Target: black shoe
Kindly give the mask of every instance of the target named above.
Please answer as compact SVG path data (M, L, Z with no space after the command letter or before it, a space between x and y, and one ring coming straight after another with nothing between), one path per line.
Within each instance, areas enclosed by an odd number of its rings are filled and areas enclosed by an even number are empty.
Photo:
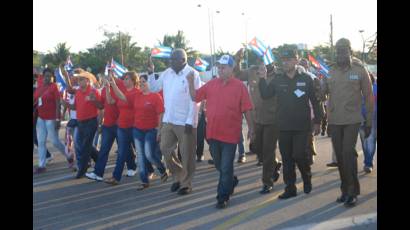
M235 187L238 185L239 181L237 177L238 176L234 176L233 182L233 186L232 193L230 194L231 196L234 192Z
M177 191L180 187L180 183L178 182L176 182L172 184L171 188L171 192L173 192Z
M259 193L261 194L265 194L270 193L270 191L274 188L271 186L264 185L262 189Z
M340 203L344 203L347 199L348 196L344 194L341 195L341 196L337 198L336 202Z
M82 178L86 175L82 173L77 173L75 177L73 178L78 179Z
M282 164L283 163L279 162L276 164L276 167L274 171L273 176L272 175L273 182L275 182L279 179L280 175L280 171Z
M304 183L304 192L305 194L309 194L310 193L312 189L312 185L311 182L309 183Z
M244 156L239 156L237 162L238 163L245 163L246 161L246 157Z
M208 164L214 165L214 162L211 158L209 161L208 159Z
M346 207L350 207L354 206L357 202L357 197L355 196L347 196L346 201L345 200L344 204Z
M222 201L224 202L219 202L216 204L216 208L219 209L223 209L227 207L227 201Z
M256 165L256 166L261 167L259 166L263 166L263 162L262 161L258 161Z
M295 192L290 192L286 191L280 195L279 196L278 198L281 199L286 199L297 196L297 193Z
M178 194L181 195L186 195L192 192L192 188L185 187L180 189L179 188Z
M328 167L338 167L338 164L336 162L332 162L325 165Z
M325 136L325 132L321 132L321 136Z

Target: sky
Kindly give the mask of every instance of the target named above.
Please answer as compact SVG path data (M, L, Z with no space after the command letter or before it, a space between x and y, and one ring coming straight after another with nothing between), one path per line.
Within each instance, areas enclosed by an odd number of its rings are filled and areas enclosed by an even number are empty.
M319 45L329 45L330 25L330 14L333 18L333 37L334 43L340 38L344 37L350 39L353 50L361 50L363 42L359 30L365 30L362 34L365 40L377 32L377 0L234 0L140 0L33 0L33 49L45 53L53 50L58 43L66 42L71 52L85 51L102 41L104 29L114 32L118 31L127 32L132 36L132 41L142 47L146 46L151 47L159 44L165 34L175 35L178 30L182 30L193 49L205 53L210 53L208 10L213 14L215 46L216 50L235 52L245 43L256 37L273 48L285 43L290 44L306 43L309 49Z

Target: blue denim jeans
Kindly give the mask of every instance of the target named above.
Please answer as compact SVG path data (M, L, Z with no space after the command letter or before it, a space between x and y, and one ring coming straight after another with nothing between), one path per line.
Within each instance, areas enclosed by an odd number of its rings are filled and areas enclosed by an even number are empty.
M92 143L94 136L95 133L97 129L97 118L93 118L85 121L79 121L78 123L78 144L77 142L79 148L78 157L77 159L79 167L77 175L84 175L86 172L88 167L88 163L90 159L90 154L96 154L94 149L93 148ZM77 139L75 136L74 139Z
M373 160L376 149L377 138L376 133L376 129L377 129L375 125L373 125L369 137L365 139L365 135L364 126L361 126L359 131L364 157L364 166L369 167L373 167Z
M161 175L166 172L165 167L158 155L157 152L159 149L159 145L157 141L156 142L157 131L156 129L142 130L137 128L133 128L133 136L137 153L137 159L140 178L142 183L149 183L148 177L148 173L147 163L149 162L156 166Z
M104 126L103 124L102 128L101 141L101 145L98 156L98 159L94 169L94 173L99 176L103 177L110 150L111 150L113 143L117 136L117 125L110 126Z
M65 147L61 141L59 139L58 134L55 128L55 120L44 120L39 117L38 116L36 127L38 143L39 166L40 167L45 167L46 165L46 156L47 150L46 145L47 137L50 137L53 145L56 148L67 158L69 156L66 156L65 151Z
M118 181L122 180L121 179L123 170L125 162L128 162L132 165L128 165L128 169L136 170L136 165L135 160L133 160L134 155L133 152L132 144L133 140L132 132L132 128L121 128L117 127L118 152L115 169L114 168L113 177Z
M231 195L233 191L234 169L233 167L236 149L237 144L233 144L227 143L212 139L209 140L210 148L210 152L214 161L214 165L219 172L219 181L217 191L217 198L218 202L221 202L229 200L230 193Z
M33 152L34 150L34 145L38 146L38 142L37 135L36 127L37 119L34 121L33 128ZM49 151L48 150L47 148L46 157L47 158L51 157L51 155Z

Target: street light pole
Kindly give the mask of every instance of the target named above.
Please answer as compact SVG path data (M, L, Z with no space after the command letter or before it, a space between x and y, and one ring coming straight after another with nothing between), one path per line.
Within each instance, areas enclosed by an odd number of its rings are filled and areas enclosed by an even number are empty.
M211 68L211 77L213 76L214 62L214 54L215 50L214 49L213 42L212 38L213 28L211 20L211 10L208 5L207 7L208 15L208 19L209 37L210 50L211 62L210 64ZM197 7L201 8L201 4L198 4Z
M122 65L124 65L124 61L123 50L122 45L121 32L118 25L115 26L118 28L119 32L120 49L121 53L121 61Z
M245 63L246 70L248 67L248 51L246 47L247 47L248 41L247 43L247 39L248 33L247 35L248 25L248 19L250 19L246 17L244 12L243 11L242 15L245 16L245 60L246 58Z
M365 41L363 35L364 30L359 30L359 32L361 35L363 44L362 51L362 61L364 65L364 55L365 45Z

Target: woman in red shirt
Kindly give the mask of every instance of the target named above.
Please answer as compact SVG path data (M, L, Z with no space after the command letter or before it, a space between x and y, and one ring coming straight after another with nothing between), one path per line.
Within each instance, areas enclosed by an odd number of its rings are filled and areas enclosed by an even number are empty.
M105 80L105 84L109 84L105 87L109 87L111 86L117 98L115 101L119 111L119 116L117 122L118 127L117 129L118 151L117 159L115 168L113 172L113 177L105 180L106 183L114 185L117 185L121 179L124 166L125 162L132 156L132 128L134 119L133 108L133 100L136 95L141 93L137 87L139 77L136 72L132 71L130 72L126 72L123 76L123 80L116 80L110 71L110 81ZM108 100L109 101L113 102L110 94L106 94ZM136 170L136 165L134 160L133 162L135 166L131 169Z
M157 154L159 150L159 131L158 133L164 111L164 105L162 97L157 93L151 93L148 86L147 79L147 75L142 75L140 79L140 89L142 93L136 95L133 102L134 120L133 136L137 152L137 156L138 168L141 184L138 190L142 190L149 187L149 180L147 164L148 161L156 166L161 175L161 181L165 183L168 178L168 174L164 165L161 161L160 154Z
M73 166L73 156L66 155L65 151L65 147L59 139L58 136L58 130L60 126L60 95L58 91L57 86L53 81L54 77L53 71L50 69L46 69L43 71L44 81L36 90L34 94L34 104L37 104L38 112L38 117L36 127L37 131L38 145L39 165L37 169L35 169L34 173L41 173L46 171L46 143L47 137L50 137L54 147L58 149L66 158L69 164L69 168Z

